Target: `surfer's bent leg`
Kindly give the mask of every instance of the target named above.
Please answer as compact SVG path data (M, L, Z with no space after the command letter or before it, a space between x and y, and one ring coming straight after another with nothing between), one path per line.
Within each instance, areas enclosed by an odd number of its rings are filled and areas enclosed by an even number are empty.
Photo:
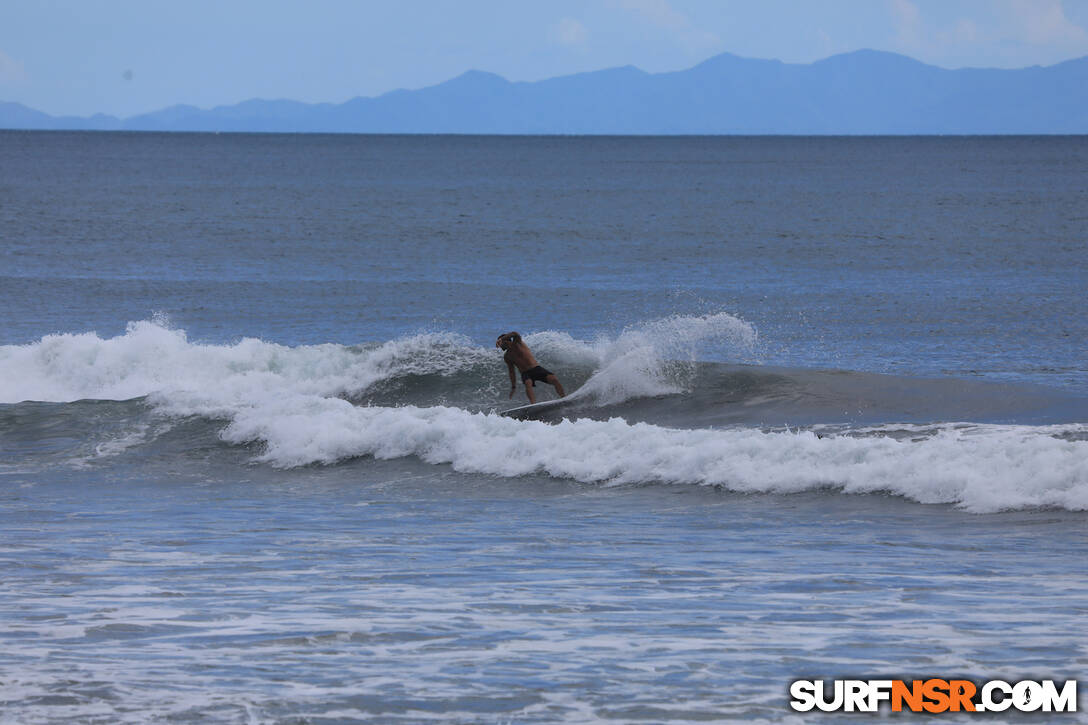
M545 379L545 381L555 387L560 398L561 397L565 397L565 392L562 385L555 374L549 374Z
M534 380L530 377L528 377L523 380L525 386L527 397L531 404L535 404L534 385Z

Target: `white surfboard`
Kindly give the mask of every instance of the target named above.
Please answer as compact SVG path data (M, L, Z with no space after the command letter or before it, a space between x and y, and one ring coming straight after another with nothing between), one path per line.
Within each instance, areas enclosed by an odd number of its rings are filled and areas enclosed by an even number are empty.
M571 396L554 399L521 406L502 411L501 410L500 415L518 419L530 419L540 412L545 411L551 408L555 408L567 403L571 402Z

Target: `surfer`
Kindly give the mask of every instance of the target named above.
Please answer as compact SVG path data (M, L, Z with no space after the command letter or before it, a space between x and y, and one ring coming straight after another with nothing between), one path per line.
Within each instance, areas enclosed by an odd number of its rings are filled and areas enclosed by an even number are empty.
M516 390L515 366L520 372L530 404L536 404L534 390L536 381L543 381L555 387L559 397L565 397L565 392L562 385L556 375L540 366L518 332L509 332L498 336L496 346L504 351L504 360L508 366L511 388L509 397L512 398Z

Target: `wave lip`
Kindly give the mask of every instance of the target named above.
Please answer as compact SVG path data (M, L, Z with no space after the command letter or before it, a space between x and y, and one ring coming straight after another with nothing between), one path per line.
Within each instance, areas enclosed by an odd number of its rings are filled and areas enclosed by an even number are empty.
M0 346L0 404L28 401L124 400L152 396L167 408L195 407L197 415L216 409L219 416L230 417L232 409L257 406L274 397L340 396L363 402L389 388L399 395L391 404L443 401L476 410L493 404L506 377L498 350L475 345L466 337L452 333L417 334L373 345L349 346L330 344L289 347L248 337L228 346L190 342L183 330L170 329L160 321L129 322L125 335L104 339L93 333L47 335L33 344ZM751 351L757 338L751 326L726 312L697 317L668 317L626 329L614 339L603 337L588 343L551 330L527 335L526 339L547 363L562 368L569 388L584 387L582 394L610 404L635 397L675 393L684 390L701 344L725 345L739 351ZM397 387L396 382L428 376L442 378L442 389L415 391Z
M397 376L439 370L455 371L483 353L462 336L450 334L419 335L365 348L332 344L289 347L249 337L230 345L190 343L184 330L174 330L152 321L129 322L125 335L103 339L93 333L47 335L33 344L0 346L0 403L17 403L25 401L66 402L81 400L128 400L151 395L168 396L188 393L227 403L257 402L271 392L305 395L333 395L365 389L382 380Z

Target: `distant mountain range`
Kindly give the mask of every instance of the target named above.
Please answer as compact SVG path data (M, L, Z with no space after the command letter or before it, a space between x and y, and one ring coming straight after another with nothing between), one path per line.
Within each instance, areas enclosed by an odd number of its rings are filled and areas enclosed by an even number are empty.
M253 100L207 110L181 105L124 119L99 114L91 117L54 117L15 103L0 102L0 128L188 131L513 134L1088 134L1088 56L1052 66L1017 69L943 69L892 53L862 50L804 65L721 54L685 71L651 74L631 66L566 76L535 82L511 82L491 73L471 71L438 85L414 91L398 90L373 98L356 98L340 104Z

